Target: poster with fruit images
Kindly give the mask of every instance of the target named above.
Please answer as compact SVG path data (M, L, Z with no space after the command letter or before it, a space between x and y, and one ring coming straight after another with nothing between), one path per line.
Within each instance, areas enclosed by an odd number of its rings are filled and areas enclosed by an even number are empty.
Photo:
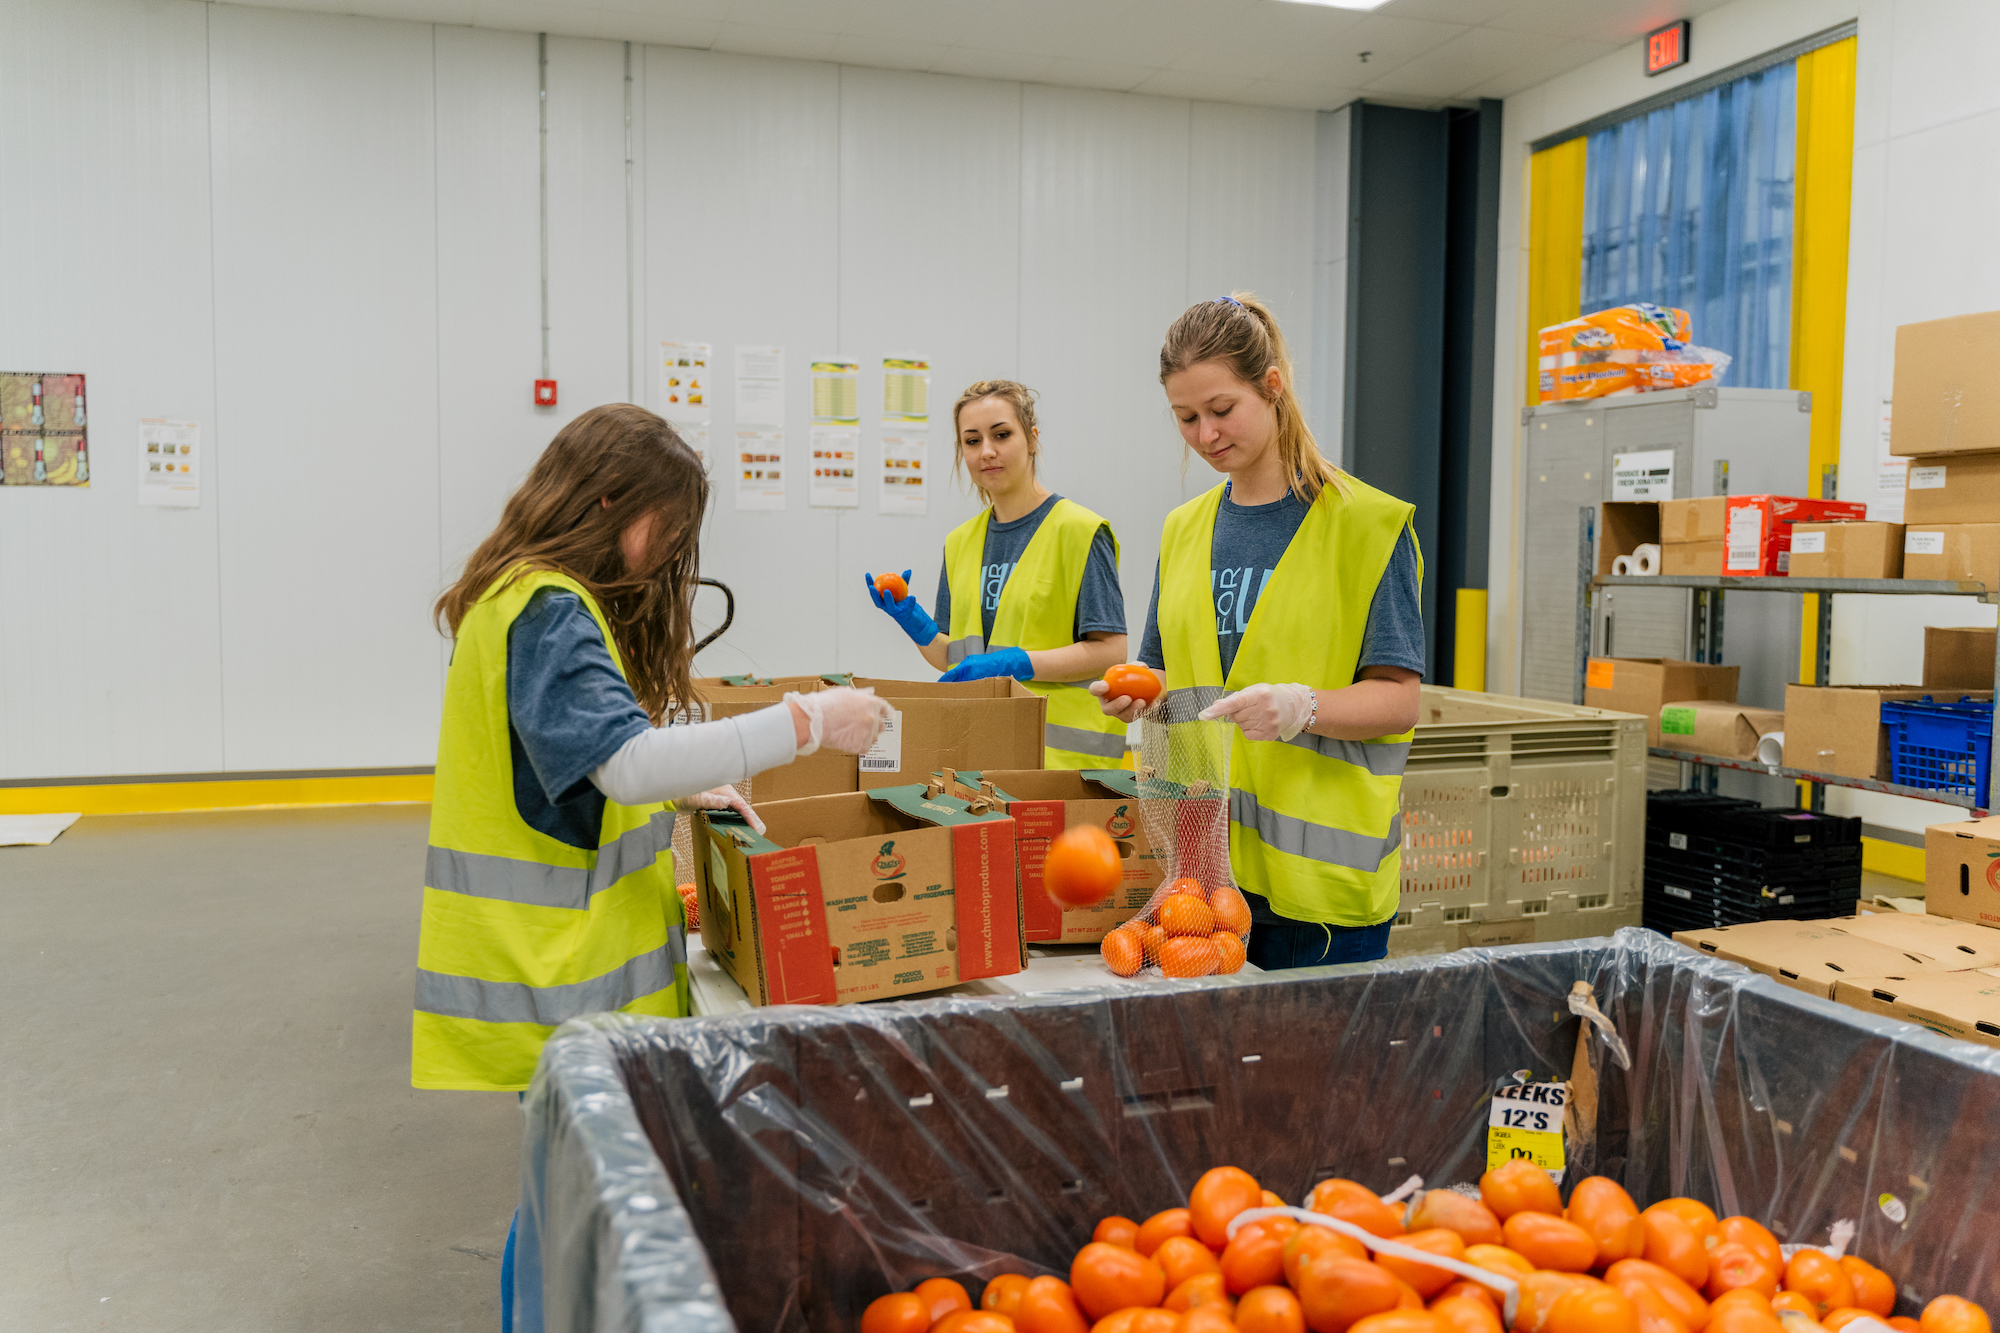
M90 478L85 382L83 373L0 373L0 484L15 486L88 486Z
M705 342L662 341L659 345L659 414L676 425L706 426L711 420L709 377L712 345Z
M924 472L927 449L927 438L923 427L893 428L885 423L882 439L882 466L879 511L886 515L924 516L927 512L927 491Z
M147 506L192 508L199 507L201 472L199 423L159 418L142 418L140 422L140 482L138 504Z
M811 469L809 480L809 505L820 507L859 507L858 458L859 428L855 426L815 424L810 435Z
M783 431L739 427L735 432L737 465L736 508L741 511L777 511L786 509Z

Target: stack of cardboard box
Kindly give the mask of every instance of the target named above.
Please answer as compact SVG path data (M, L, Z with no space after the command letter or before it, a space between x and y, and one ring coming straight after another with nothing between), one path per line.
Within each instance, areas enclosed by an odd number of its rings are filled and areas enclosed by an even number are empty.
M1973 580L2000 587L2000 384L1994 376L1995 357L2000 355L2000 311L1903 325L1897 329L1890 440L1891 454L1909 459L1904 507L1904 577L1911 579Z

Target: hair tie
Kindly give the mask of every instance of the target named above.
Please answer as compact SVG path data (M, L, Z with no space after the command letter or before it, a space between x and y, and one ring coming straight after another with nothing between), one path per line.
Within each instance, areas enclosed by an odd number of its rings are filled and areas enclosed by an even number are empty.
M1241 303L1231 295L1225 295L1215 299L1217 303L1225 303L1242 308Z

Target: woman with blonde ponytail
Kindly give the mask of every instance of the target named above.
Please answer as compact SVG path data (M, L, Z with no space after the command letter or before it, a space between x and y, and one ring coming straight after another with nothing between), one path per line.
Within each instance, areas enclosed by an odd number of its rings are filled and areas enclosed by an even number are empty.
M1140 660L1166 676L1166 691L1152 707L1092 685L1105 715L1128 722L1144 715L1167 725L1197 719L1234 723L1229 771L1232 869L1253 910L1248 960L1267 970L1383 957L1400 893L1400 781L1416 719L1424 657L1419 591L1422 567L1409 505L1344 474L1321 453L1303 416L1283 335L1268 307L1246 292L1191 306L1170 328L1161 352L1160 377L1186 446L1224 476L1223 483L1168 515Z

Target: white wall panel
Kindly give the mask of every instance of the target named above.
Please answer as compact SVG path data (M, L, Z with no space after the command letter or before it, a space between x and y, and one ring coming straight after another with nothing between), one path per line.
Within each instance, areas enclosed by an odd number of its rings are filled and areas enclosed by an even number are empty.
M931 608L946 533L980 508L967 480L951 480L953 402L968 383L1016 376L1018 360L1021 87L1013 83L845 68L841 72L840 346L863 362L863 429L861 506L840 513L835 608L840 669L893 678L926 678L928 668L902 631L869 603L857 579L867 571L911 569L915 593ZM881 358L910 351L932 360L930 507L925 517L884 515L879 512Z
M558 422L603 403L632 401L645 390L628 371L624 85L623 43L550 37L549 44L550 287L552 368L561 386ZM634 48L635 64L644 48Z
M714 343L719 372L711 428L713 497L702 540L704 573L728 583L737 595L737 624L697 663L702 674L783 673L825 669L835 654L835 599L846 585L836 561L835 520L831 511L809 508L803 468L808 447L810 357L853 350L838 347L839 72L835 66L648 47L646 87L646 342L682 338ZM788 509L781 512L740 512L734 508L734 351L738 344L780 344L787 350ZM643 401L658 410L657 385L647 384Z
M0 488L0 758L0 779L210 770L222 768L216 556L217 507L212 489L197 510L139 507L137 418L162 415L198 421L215 440L209 257L205 7L180 0L80 0L55 14L45 5L8 0L0 10L0 122L9 130L8 184L0 195L0 246L10 258L0 270L0 370L86 373L91 485L81 488Z
M222 406L214 450L220 504L225 766L253 770L419 765L433 759L438 718L437 642L427 617L439 576L436 205L433 31L429 26L217 6L211 12L217 393Z

